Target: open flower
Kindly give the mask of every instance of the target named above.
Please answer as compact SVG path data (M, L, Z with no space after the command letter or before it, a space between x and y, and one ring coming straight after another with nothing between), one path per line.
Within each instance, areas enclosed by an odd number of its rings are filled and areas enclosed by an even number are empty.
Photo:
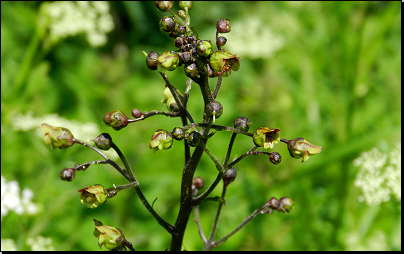
M165 71L172 71L176 69L179 64L179 57L177 53L173 51L167 51L165 52L157 58L158 62L157 69L159 72L165 73Z
M254 144L261 147L263 147L266 149L271 149L275 146L273 145L277 143L281 140L280 139L278 132L281 130L279 129L273 129L266 127L260 127L254 132L253 137Z
M77 191L81 193L80 200L82 204L87 204L87 207L93 209L97 208L100 205L106 202L108 196L107 192L104 187L98 184L86 188L80 189L81 190Z
M230 75L231 74L231 70L238 71L240 67L239 58L240 60L240 58L225 50L217 50L211 55L210 59L210 63L209 63L213 71L218 75L222 75L226 77Z
M171 133L167 131L163 130L157 130L153 135L149 143L149 148L153 149L153 152L156 153L160 150L166 150L170 148L171 148L173 142L173 138Z
M44 140L45 144L51 145L52 150L57 148L62 149L68 148L74 144L74 138L72 134L68 129L61 127L54 127L48 124L44 123L39 126L39 127L41 131L45 133Z
M100 248L101 248L103 244L106 248L111 250L119 247L123 247L124 244L126 240L125 240L123 232L118 228L110 226L103 225L101 221L98 221L94 219L93 220L95 223L95 229L93 233L94 236L98 238L98 244Z
M310 156L311 155L316 154L321 152L322 147L311 144L309 141L303 138L295 138L295 139L287 141L287 144L289 152L292 157L297 159L299 158L303 158L302 162L304 162L308 160Z

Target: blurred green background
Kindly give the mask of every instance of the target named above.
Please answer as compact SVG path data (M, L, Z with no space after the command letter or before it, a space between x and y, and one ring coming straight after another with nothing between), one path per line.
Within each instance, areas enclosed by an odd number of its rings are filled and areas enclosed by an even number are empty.
M282 155L282 164L273 166L266 156L248 157L237 165L238 178L229 188L216 239L229 233L250 214L272 197L292 197L297 205L289 215L279 213L260 215L216 250L401 250L401 199L393 198L374 207L358 201L361 191L353 185L358 169L353 164L354 159L374 147L387 154L401 141L401 2L207 2L195 2L190 12L192 25L198 30L200 38L214 41L216 22L222 18L230 19L233 27L225 47L241 58L241 69L225 79L217 99L224 106L224 113L216 124L232 126L235 117L246 116L253 123L250 132L261 126L281 129L280 136L289 139L303 137L324 148L320 154L313 156L305 163L290 157L285 144L280 143L273 149ZM159 31L158 23L164 13L158 12L151 2L108 2L114 26L104 45L95 47L81 34L51 41L48 30L52 23L44 16L45 2L7 2L1 1L1 174L8 181L18 181L20 188L30 188L34 194L33 201L40 210L34 215L21 215L11 212L1 219L1 239L12 238L19 250L29 250L26 239L40 235L51 239L55 250L98 250L97 239L92 235L94 228L93 218L120 228L136 250L163 250L169 247L170 237L144 208L133 190L124 191L94 211L80 204L78 190L98 183L107 187L127 183L111 166L94 165L84 172L78 172L73 182L60 182L59 173L63 168L102 158L88 149L77 145L66 150L52 150L45 145L37 127L45 115L52 114L83 124L94 123L99 132L91 136L81 134L84 141L108 131L129 160L145 195L150 202L158 198L153 207L168 221L174 224L179 208L180 183L183 164L182 142L175 142L171 149L154 154L146 145L156 129L171 130L182 123L179 119L156 116L129 126L118 132L104 126L102 120L105 113L118 109L130 116L131 109L138 108L142 111L167 109L162 103L164 82L158 73L147 68L142 52L175 50L173 40ZM216 156L223 161L231 133L218 133L207 144ZM201 250L203 246L191 215L183 245L188 250ZM189 110L196 121L202 120L203 104L199 88L194 85L190 93ZM217 205L214 201L200 206L201 220L205 234L209 233ZM217 170L205 154L195 174L204 178L206 185L214 180ZM249 150L254 145L250 138L238 135L231 158ZM167 74L172 84L183 92L186 78L181 69ZM220 195L221 185L212 195ZM217 82L211 79L211 90Z

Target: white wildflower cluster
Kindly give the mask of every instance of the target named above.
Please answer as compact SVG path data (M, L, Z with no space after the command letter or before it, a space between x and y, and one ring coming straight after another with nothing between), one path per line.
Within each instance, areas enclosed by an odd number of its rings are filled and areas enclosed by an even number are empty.
M363 194L358 198L361 202L365 201L368 205L373 206L378 205L382 202L389 201L391 194L398 200L401 200L401 143L399 143L395 149L394 149L388 154L381 153L377 148L374 148L369 151L362 153L361 156L354 160L353 165L359 168L354 184L356 187L360 188Z
M283 38L273 33L268 25L263 23L259 18L252 18L248 17L250 18L244 20L232 22L232 26L243 33L230 32L224 35L230 43L226 43L226 48L228 48L230 52L237 52L237 56L248 57L254 59L263 58L267 58L271 57L273 53L284 47Z
M51 245L52 243L52 239L50 238L46 238L40 235L34 238L30 238L26 240L27 245L31 246L31 250L34 251L53 251L55 250L53 246Z
M5 178L1 175L1 218L7 215L9 211L13 211L19 215L22 215L24 212L28 214L35 214L38 210L37 206L30 201L33 197L33 192L29 188L25 188L20 195L20 188L18 182L14 181L7 182Z
M107 42L107 38L106 34L112 31L114 27L112 16L109 13L109 3L105 1L79 1L75 2L71 1L57 1L49 4L46 15L47 14L50 19L49 23L50 39L52 42L56 42L60 39L70 36L74 36L81 33L84 33L89 43L93 46L102 46Z
M50 238L46 238L40 235L34 238L28 238L26 242L27 245L30 246L32 251L53 251L55 250L53 246L51 245L52 243L52 239ZM9 238L4 238L6 239L1 239L1 250L4 251L18 251L16 244L14 240Z

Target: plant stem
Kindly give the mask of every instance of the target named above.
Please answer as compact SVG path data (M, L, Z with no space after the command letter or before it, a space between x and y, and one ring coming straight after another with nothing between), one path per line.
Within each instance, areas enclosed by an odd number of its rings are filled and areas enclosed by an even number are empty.
M225 202L224 200L227 188L228 185L224 184L223 185L223 189L221 197L218 208L216 214L215 218L209 238L204 247L203 251L209 250L212 248L214 237L216 233L217 228L221 212L223 205Z
M181 187L181 195L180 210L175 224L173 229L171 245L170 251L180 251L182 247L182 244L185 231L193 206L192 201L193 201L192 194L192 183L194 174L197 167L199 163L201 157L205 149L207 138L203 138L201 142L195 149L190 159L184 168L182 176ZM203 137L208 134L210 129L209 126L212 122L212 118L204 119L204 121L207 121L208 125L205 129L200 131Z
M237 133L233 133L230 141L226 155L225 160L223 165L226 170L227 168L230 157L231 151L236 137Z
M267 203L260 208L256 210L249 216L235 229L230 233L224 237L217 241L213 242L212 241L211 248L223 243L230 237L240 230L241 229L248 223L258 214L269 205Z

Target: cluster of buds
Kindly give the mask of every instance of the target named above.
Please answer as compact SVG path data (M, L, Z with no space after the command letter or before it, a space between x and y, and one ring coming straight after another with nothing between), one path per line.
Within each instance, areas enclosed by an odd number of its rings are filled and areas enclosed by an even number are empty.
M294 209L294 206L295 204L294 200L288 197L284 197L280 199L279 200L273 197L264 205L264 207L260 212L261 214L268 213L273 213L274 211L275 210L280 212L289 213L290 211Z
M226 77L230 75L232 70L236 71L240 68L239 58L235 55L220 48L226 44L227 40L224 36L218 36L219 33L227 33L231 31L231 25L229 20L225 19L219 20L216 25L216 44L219 50L213 51L212 41L206 40L200 40L195 29L189 25L189 17L188 12L193 6L192 1L180 1L179 5L181 9L176 13L179 15L165 16L160 20L159 26L160 30L168 34L170 38L174 38L174 45L178 51L166 51L160 55L154 51L147 54L146 61L147 66L152 70L157 70L162 73L175 70L179 66L184 65L184 70L186 75L194 80L200 78L201 68L196 61L209 63L208 68L209 77L216 77L222 75ZM173 5L173 1L156 1L155 5L158 10L164 12L168 11L173 14L172 9Z

